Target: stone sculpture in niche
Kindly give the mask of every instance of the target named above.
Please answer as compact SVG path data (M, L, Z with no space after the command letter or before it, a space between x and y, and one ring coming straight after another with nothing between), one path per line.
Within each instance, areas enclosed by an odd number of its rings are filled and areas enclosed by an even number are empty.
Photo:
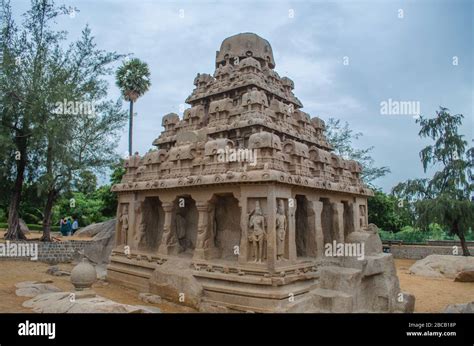
M265 218L261 210L259 201L256 201L254 210L250 213L249 218L249 229L250 233L249 236L249 240L252 246L252 253L255 263L262 263L263 257L264 244L266 236L266 230L265 232L266 225Z
M276 217L276 226L277 248L277 260L283 260L285 253L285 243L287 228L287 221L285 213L284 200L279 200Z
M135 217L139 220L138 223L138 227L134 237L134 244L136 248L139 248L143 243L145 239L145 232L146 226L145 219L143 215L143 202L139 201L135 203Z
M122 212L120 215L119 220L121 224L121 243L125 245L127 244L127 235L129 227L128 205L129 204L124 204L122 208Z

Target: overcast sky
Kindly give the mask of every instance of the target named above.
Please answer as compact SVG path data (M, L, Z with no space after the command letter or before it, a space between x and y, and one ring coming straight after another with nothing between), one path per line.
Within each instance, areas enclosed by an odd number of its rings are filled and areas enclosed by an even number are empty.
M80 12L60 20L57 27L68 30L71 39L77 39L85 25L89 24L100 48L121 53L130 53L150 64L152 87L146 95L139 99L135 107L137 115L134 121L134 150L144 153L150 149L152 141L161 134L161 116L170 112L179 113L180 106L193 89L193 80L197 73L214 73L215 54L224 38L242 32L253 32L268 40L272 46L276 63L276 71L282 76L287 76L295 82L295 95L303 102L305 112L325 119L332 117L348 121L353 129L365 135L356 142L356 147L374 146L373 157L378 165L390 166L392 173L376 182L387 192L398 182L411 178L424 176L419 159L419 151L429 142L420 140L417 135L419 128L412 115L381 115L381 102L390 100L419 102L422 116L432 116L440 105L450 108L454 113L462 113L465 117L462 132L471 143L474 124L473 118L474 106L473 25L474 9L472 0L342 1L230 1L83 0L56 2L77 7ZM12 4L16 15L26 10L30 3L26 0L13 0ZM123 155L127 149L127 133L125 128L117 152ZM110 78L110 98L117 99L120 92Z

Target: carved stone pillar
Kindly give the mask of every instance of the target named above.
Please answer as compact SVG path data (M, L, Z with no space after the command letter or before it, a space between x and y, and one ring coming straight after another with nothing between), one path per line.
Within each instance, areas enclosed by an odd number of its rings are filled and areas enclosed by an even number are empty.
M241 212L241 218L240 222L241 226L241 236L239 252L238 261L239 264L246 264L248 261L248 227L247 200L247 196L245 195L239 198L239 205Z
M172 224L173 202L162 202L162 206L164 213L164 219L163 232L161 242L158 250L158 254L165 255L175 255L179 253L179 244L176 237L174 230L172 228Z
M343 204L338 202L333 202L335 203L331 203L332 215L332 221L333 239L340 243L344 242L344 220L343 216L344 208Z
M293 205L291 208L288 204L288 213L287 211L288 219L288 254L289 258L288 258L290 262L294 262L297 258L296 243L296 220L295 215L296 207L295 209L296 204L296 200L294 198L293 201Z
M356 203L350 202L347 205L347 206L349 210L348 210L347 214L349 218L348 220L345 220L345 222L348 227L348 228L345 232L346 236L355 231L358 229L358 217L356 211L357 207Z
M275 192L273 187L269 187L267 202L267 216L266 214L267 220L267 257L267 267L271 273L275 271L277 259L276 258L276 223L276 215L277 209Z
M136 200L133 205L134 209L134 228L133 235L130 239L129 244L133 250L138 250L144 239L145 235L145 230L146 222L144 214L145 210L145 204L144 200Z
M368 223L368 219L367 208L365 204L359 204L358 211L359 209L359 224L360 228L364 228L367 227Z
M314 236L316 243L316 257L319 258L323 257L324 251L324 236L322 222L323 202L319 201L311 201L314 214L315 236Z
M117 207L116 216L117 214L117 220L115 230L115 248L117 249L122 245L121 234L121 220L120 220L122 204L121 204L119 200Z
M352 203L351 205L353 213L354 231L360 231L361 229L360 221L359 204L357 203Z
M212 222L209 222L212 206L208 201L200 201L196 202L196 206L198 213L197 238L193 256L193 260L206 259L210 259L215 257L217 250L214 243L213 238Z

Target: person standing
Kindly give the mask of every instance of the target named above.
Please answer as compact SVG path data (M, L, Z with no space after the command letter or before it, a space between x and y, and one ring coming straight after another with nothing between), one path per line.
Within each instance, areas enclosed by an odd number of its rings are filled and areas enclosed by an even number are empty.
M60 221L60 231L62 235L62 236L66 236L67 234L67 223L66 218L62 218Z
M73 217L72 230L72 234L73 234L77 231L79 227L78 225L78 221L76 217Z
M70 217L69 219L68 217L66 223L67 235L70 236L72 232L72 225Z

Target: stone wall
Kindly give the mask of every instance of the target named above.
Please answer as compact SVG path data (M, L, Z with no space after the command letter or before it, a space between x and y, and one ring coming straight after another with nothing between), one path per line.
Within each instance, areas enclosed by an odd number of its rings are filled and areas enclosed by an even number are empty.
M441 246L419 245L392 245L384 244L383 246L384 252L391 253L395 259L412 259L417 260L422 259L428 256L433 254L442 255L453 255L453 246ZM458 255L462 255L462 248L457 244ZM472 254L474 251L474 247L470 246L469 249Z
M56 263L64 263L71 262L74 257L78 255L78 251L84 250L86 246L91 244L91 240L66 240L68 241L56 242L34 242L30 241L26 242L22 241L16 242L0 243L5 245L5 247L15 245L26 244L29 246L37 245L37 261L55 264ZM25 256L8 256L0 254L0 260L31 260L31 257Z

